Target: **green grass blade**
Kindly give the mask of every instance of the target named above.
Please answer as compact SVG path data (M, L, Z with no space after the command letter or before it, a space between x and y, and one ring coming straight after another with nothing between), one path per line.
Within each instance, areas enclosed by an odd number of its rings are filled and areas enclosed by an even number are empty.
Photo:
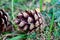
M50 23L50 27L49 31L50 31L48 36L48 40L50 40L51 36L51 34L54 22L54 12L55 12L53 7L53 13L52 18Z
M52 31L52 28L54 23L54 14L52 15L52 18L50 23L50 32ZM54 9L53 9L54 10ZM54 13L54 12L53 13Z
M18 40L22 38L22 39L25 38L26 38L26 34L21 34L17 36L10 39L11 40Z
M12 0L12 5L11 3L12 7L11 9L12 13L12 21L14 18L14 0Z
M40 6L40 11L42 11L43 0L39 0Z

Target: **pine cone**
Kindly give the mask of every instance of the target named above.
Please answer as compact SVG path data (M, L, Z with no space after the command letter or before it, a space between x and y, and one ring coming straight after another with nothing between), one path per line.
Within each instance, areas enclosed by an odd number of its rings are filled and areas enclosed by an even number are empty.
M39 27L43 28L44 27L40 27L44 24L42 15L36 10L26 11L28 10L24 11L20 13L19 12L15 20L14 21L18 26L19 30L22 30L24 32L31 32L33 30L37 29Z
M12 25L11 27L9 20L8 19L8 14L2 9L0 9L0 32L4 32L12 29Z

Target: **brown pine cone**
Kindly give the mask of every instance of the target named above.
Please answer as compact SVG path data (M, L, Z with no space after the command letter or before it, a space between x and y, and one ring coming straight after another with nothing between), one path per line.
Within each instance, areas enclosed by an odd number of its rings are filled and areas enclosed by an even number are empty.
M15 20L14 21L17 25L20 31L21 30L24 32L31 32L33 30L37 29L38 27L42 28L44 27L42 27L44 23L43 19L44 19L42 15L40 15L42 14L38 12L40 11L34 10L26 11L28 10L24 11L20 13L19 12Z
M0 32L4 32L12 29L12 27L9 22L8 18L8 14L2 9L0 9Z

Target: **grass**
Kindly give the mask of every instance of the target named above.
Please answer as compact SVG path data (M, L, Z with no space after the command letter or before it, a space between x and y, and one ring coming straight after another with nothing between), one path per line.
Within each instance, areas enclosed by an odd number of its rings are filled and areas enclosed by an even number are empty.
M12 16L12 19L14 19L14 0L12 0L11 4L11 8L12 14L11 12Z
M39 0L40 7L40 11L42 11L43 0Z
M51 40L51 35L53 27L54 21L54 10L53 8L53 13L52 18L50 24L50 28L48 36L49 34L48 39L49 40Z

